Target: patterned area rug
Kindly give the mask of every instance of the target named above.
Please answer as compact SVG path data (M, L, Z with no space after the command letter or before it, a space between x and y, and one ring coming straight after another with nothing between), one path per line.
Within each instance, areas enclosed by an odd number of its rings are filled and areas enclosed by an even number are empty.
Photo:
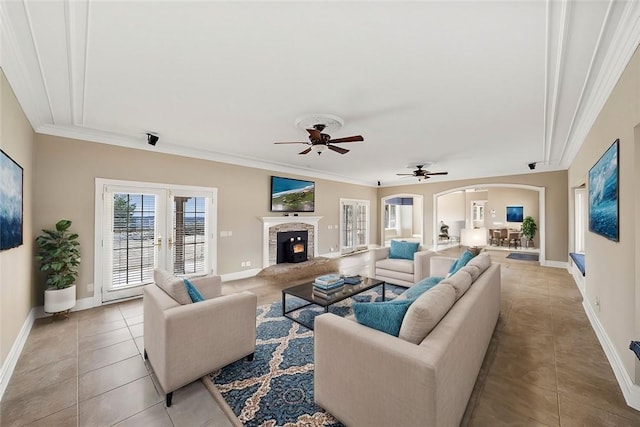
M313 396L313 332L306 328L282 316L282 308L281 301L273 304L257 307L257 339L255 357L253 361L240 360L209 376L212 381L221 393L233 412L244 425L272 427L279 426L343 426L338 421L315 404ZM352 301L380 301L382 291L380 286L330 307L330 312L343 316L350 314ZM322 308L313 306L291 314L306 323L324 312ZM391 300L406 289L386 284L386 298ZM287 298L287 309L295 304L304 305L305 301Z

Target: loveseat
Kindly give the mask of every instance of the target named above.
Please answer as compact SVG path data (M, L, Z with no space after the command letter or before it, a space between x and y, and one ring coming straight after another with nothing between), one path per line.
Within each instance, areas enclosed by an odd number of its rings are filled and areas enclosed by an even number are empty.
M368 426L429 426L446 427L459 425L475 383L499 315L501 283L499 264L492 264L487 253L481 253L458 271L418 297L411 305L403 317L400 338L363 325L354 320L329 313L318 316L315 320L315 350L314 394L316 403L349 427ZM433 255L430 259L431 275L445 277L455 259ZM454 304L449 308L443 303L446 313L438 322L437 309L423 310L425 300L433 302L435 297L436 303L444 297ZM415 326L427 325L426 337L422 338ZM428 323L436 325L428 332Z
M222 296L220 277L213 275L189 279L203 297L203 301L192 303L183 280L161 270L154 270L154 283L143 287L144 331L144 353L155 373L159 383L166 395L166 405L171 407L173 391L203 376L244 357L252 360L256 342L256 317L257 296L248 291Z
M409 256L402 258L393 256L392 251L394 245L411 244L411 242L403 242L391 241L391 247L381 247L370 250L370 269L369 276L393 284L406 287L410 287L425 277L429 276L430 270L430 257L436 253L429 250L422 246L417 246L417 250Z

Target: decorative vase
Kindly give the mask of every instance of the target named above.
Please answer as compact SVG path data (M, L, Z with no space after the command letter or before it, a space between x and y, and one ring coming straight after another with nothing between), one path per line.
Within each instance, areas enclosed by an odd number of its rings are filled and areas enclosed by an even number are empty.
M47 313L60 313L69 310L75 306L76 300L76 286L74 285L63 289L49 289L45 290L45 294L44 311Z

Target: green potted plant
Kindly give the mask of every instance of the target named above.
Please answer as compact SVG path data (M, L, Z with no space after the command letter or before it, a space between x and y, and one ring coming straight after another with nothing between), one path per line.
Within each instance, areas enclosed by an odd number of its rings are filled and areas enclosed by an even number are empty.
M533 243L533 239L535 236L537 230L537 226L534 220L530 215L524 218L522 225L522 231L523 235L527 238L527 247L529 243Z
M68 312L76 303L76 291L74 283L77 277L80 257L78 234L70 232L71 220L63 220L57 222L54 230L43 229L44 234L37 237L38 253L36 257L41 263L40 270L47 273L44 311L48 313L55 313Z

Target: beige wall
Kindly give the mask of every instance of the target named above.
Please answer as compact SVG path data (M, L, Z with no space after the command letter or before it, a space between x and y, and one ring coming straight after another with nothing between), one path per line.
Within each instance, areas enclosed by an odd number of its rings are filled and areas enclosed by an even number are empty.
M453 189L477 185L496 184L516 184L533 186L545 188L546 217L546 228L545 232L546 246L546 260L551 261L566 262L568 258L568 216L567 171L557 171L553 172L545 172L469 180L451 181L439 183L419 184L394 187L384 187L377 189L379 198L401 193L423 194L424 198L424 220L425 240L429 245L433 236L433 198L435 194L442 193Z
M639 384L640 377L633 354L628 348L630 340L640 340L640 248L638 244L640 221L640 172L640 156L636 153L640 148L640 138L634 129L640 122L640 53L636 52L599 115L568 171L569 182L568 193L572 193L572 188L588 182L588 171L612 143L619 138L619 221L620 239L617 243L588 231L585 237L586 284L585 289L587 302L594 311L631 378ZM597 297L600 301L600 309L594 304Z
M33 282L34 248L34 237L32 225L32 193L33 171L32 161L34 133L14 95L3 72L0 72L0 148L23 168L23 245L0 252L0 365L5 363L7 356L32 308L34 300Z
M78 298L89 297L93 292L87 290L87 284L92 289L94 269L94 194L95 178L100 178L213 187L218 189L218 231L232 231L232 237L218 237L218 274L227 274L243 270L239 263L249 260L252 268L262 268L262 223L258 217L282 215L269 212L270 171L190 158L45 135L36 135L36 183L34 204L34 219L36 229L50 227L63 217L73 221L72 229L79 233L83 260L78 281ZM318 234L318 249L321 254L339 248L339 230L327 226L339 224L340 197L369 200L372 207L376 205L376 188L315 179L316 185L316 213L300 215L321 216ZM371 227L371 239L376 242L377 211L372 208Z
M531 216L540 228L539 203L539 193L536 191L517 188L511 188L505 187L503 188L491 188L488 192L488 202L486 206L485 223L488 228L508 227L520 229L522 223L506 223L506 205L518 205L523 206L524 217ZM539 232L535 232L534 243L535 247L539 247ZM491 210L495 210L495 217L492 217Z

